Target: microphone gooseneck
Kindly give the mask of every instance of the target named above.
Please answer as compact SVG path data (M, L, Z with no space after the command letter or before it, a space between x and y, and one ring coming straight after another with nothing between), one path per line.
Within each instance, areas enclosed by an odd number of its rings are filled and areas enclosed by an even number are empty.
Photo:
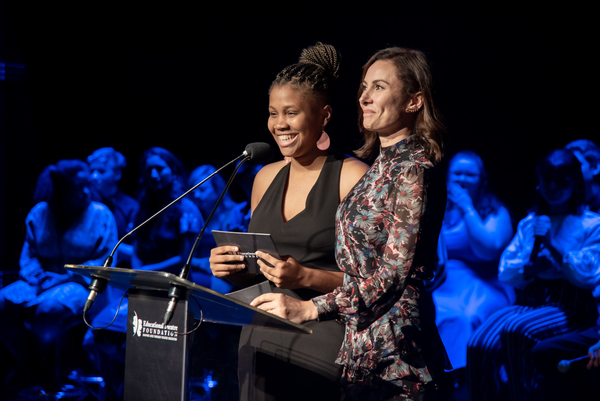
M201 185L208 180L230 165L243 158L246 160L251 160L259 162L271 157L272 150L269 144L256 142L248 144L242 154L234 159L211 174L164 207L127 233L119 240L112 250L109 256L105 259L104 267L111 267L116 251L122 242L128 237L186 196L192 192ZM93 304L98 293L102 293L107 285L108 279L96 276L92 276L92 280L88 288L91 291L85 303L83 313L87 312ZM185 277L188 277L186 272Z
M259 163L265 163L271 160L273 152L271 146L266 143L256 142L247 145L242 155L234 160L235 161L244 158L236 167L206 220L192 247L187 260L179 274L179 278L187 279L191 266L193 255L208 225L221 202L226 192L232 183L239 169L246 161L250 160ZM170 298L163 320L163 325L166 326L172 318L175 308L178 299L182 298L185 294L185 289L177 285L173 285L168 294Z

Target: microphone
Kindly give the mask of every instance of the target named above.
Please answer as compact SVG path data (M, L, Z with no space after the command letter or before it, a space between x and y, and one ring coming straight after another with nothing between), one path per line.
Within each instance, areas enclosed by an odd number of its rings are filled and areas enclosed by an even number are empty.
M178 277L186 280L189 273L192 259L196 249L208 225L221 201L232 182L242 164L249 160L259 163L265 163L271 160L273 154L272 147L266 143L257 142L248 144L242 154L238 159L243 157L243 160L239 163L230 177L226 185L208 217L205 221L202 229L196 239L192 247L187 260ZM175 309L178 300L184 296L185 292L185 288L173 284L168 294L170 298L163 320L163 325L166 326L171 319Z
M272 159L273 153L272 147L268 144L263 142L257 142L255 143L251 143L247 145L242 155L249 157L249 160L258 163L267 163Z
M534 244L532 248L529 261L524 265L523 270L524 278L529 279L536 275L536 268L535 270L534 265L537 260L540 249L544 239L545 235L534 235ZM536 217L541 221L550 225L551 221L547 215L540 215Z
M567 373L570 369L572 364L580 361L589 359L589 355L585 355L580 357L569 360L562 360L558 363L557 368L559 372L563 373Z
M108 279L97 276L92 276L91 282L88 288L90 292L86 301L84 305L83 311L84 315L90 308L94 302L97 294L102 293L106 288L108 283ZM111 254L106 260L103 267L109 267L112 262L115 249Z
M540 250L541 245L545 236L543 235L534 235L535 239L534 243L530 257L530 262L534 262L537 260L538 254ZM545 215L541 215L536 218L545 223L550 224L551 222L550 218Z
M248 144L242 154L220 168L201 181L150 217L127 233L119 240L104 263L104 267L111 267L116 250L125 239L137 231L173 205L192 192L197 188L222 170L240 159L244 159L238 167L246 160L252 160L262 163L270 160L273 152L271 146L266 143L257 142ZM101 293L106 287L108 280L104 278L96 276L92 276L92 281L88 287L90 293L84 307L84 314L91 307L98 293Z

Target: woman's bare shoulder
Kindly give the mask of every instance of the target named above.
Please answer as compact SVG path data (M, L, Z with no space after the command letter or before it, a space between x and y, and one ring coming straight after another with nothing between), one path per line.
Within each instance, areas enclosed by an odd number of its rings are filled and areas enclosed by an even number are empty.
M367 164L353 157L347 157L344 161L342 167L340 179L340 198L343 199L347 194L361 178L369 168Z
M279 172L286 164L284 160L276 162L264 166L256 175L254 181L252 191L252 198L251 207L253 211L262 198L264 194L273 181L275 177Z

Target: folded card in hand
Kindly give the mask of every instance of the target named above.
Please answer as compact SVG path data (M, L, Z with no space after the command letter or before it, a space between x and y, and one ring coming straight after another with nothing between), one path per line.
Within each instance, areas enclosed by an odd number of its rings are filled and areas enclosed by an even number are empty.
M245 256L246 269L241 272L261 274L260 268L257 262L258 258L256 255L256 251L264 252L276 258L280 259L278 252L270 234L255 233L231 232L212 230L213 236L218 246L237 246L240 251L236 253Z

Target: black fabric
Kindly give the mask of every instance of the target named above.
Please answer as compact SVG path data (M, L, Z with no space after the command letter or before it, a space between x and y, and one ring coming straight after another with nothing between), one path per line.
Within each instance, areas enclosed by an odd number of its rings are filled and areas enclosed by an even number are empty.
M344 335L344 325L336 321L310 322L305 325L313 329L313 334L299 334L266 329L244 327L240 339L238 376L240 383L240 400L326 400L339 399L339 378L341 374L341 367L335 363ZM289 165L285 166L277 175L254 211L248 232L271 233L280 255L291 255L306 267L331 271L339 271L335 259L335 214L339 201L339 179L344 156L330 154L327 159L317 181L308 195L305 209L287 222L283 221L282 210L283 198L289 173ZM273 287L273 292L280 292L306 300L322 293L306 289L294 290L283 290Z

